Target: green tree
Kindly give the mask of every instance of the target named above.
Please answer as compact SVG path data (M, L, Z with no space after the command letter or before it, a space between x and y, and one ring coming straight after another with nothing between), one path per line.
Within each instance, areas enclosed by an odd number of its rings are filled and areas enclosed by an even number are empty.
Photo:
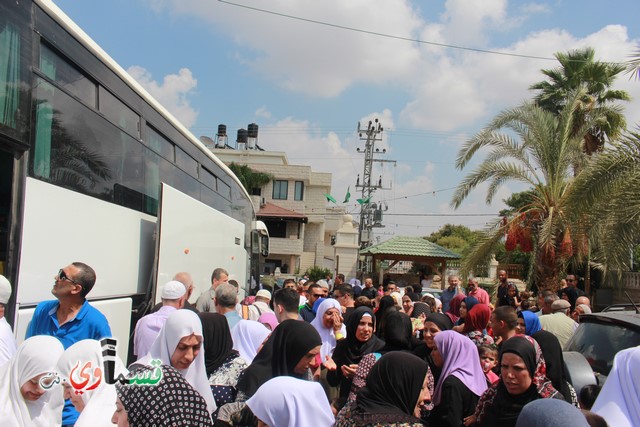
M617 138L626 129L626 121L619 101L629 101L630 97L626 91L610 89L617 76L625 70L625 65L595 61L595 49L588 47L582 49L570 51L566 53L556 53L555 57L561 63L559 68L541 70L548 79L534 84L529 88L540 92L533 98L540 107L555 114L560 114L570 100L570 94L582 88L586 89L580 99L579 108L574 109L574 132L580 132L584 140L584 152L589 155L603 148L606 141ZM584 130L582 125L587 121L592 121L592 125ZM597 120L593 120L593 116L597 116Z
M314 281L315 282L321 279L326 279L327 275L332 276L332 272L328 269L323 267L318 266L314 266L307 269L304 274L308 276L310 281Z
M570 201L574 207L574 211L580 213L589 234L592 248L591 253L592 264L604 270L625 270L630 268L632 252L640 242L640 167L640 131L628 133L618 141L613 143L595 158L576 179Z
M249 194L254 194L262 187L274 179L274 176L268 173L258 172L243 164L239 164L232 162L228 166L238 178Z
M463 225L445 224L442 228L426 237L425 238L430 241L464 256L469 252L470 248L474 245L481 233L478 231L474 231Z
M530 237L535 260L534 280L540 288L556 288L567 260L573 253L574 246L579 256L584 254L584 244L573 245L573 240L582 243L583 236L576 234L572 237L571 207L568 203L572 184L572 165L584 160L580 142L585 132L598 117L586 116L584 122L578 124L575 119L585 93L583 89L570 94L570 98L558 114L550 112L533 103L526 103L518 107L503 111L485 128L468 141L459 151L456 164L462 170L480 149L489 149L489 153L479 166L465 177L456 189L451 203L454 208L458 208L472 190L482 183L489 183L486 198L487 205L491 203L498 189L507 182L523 183L530 187L531 201L518 208L511 217L497 221L488 229L463 262L463 270L468 271L485 259L495 248L506 233L517 232Z

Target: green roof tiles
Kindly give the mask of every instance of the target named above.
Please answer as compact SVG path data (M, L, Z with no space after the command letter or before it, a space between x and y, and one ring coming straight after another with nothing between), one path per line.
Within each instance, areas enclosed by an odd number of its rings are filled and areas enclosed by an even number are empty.
M397 237L363 249L360 252L361 255L376 255L380 254L391 255L414 256L439 258L454 259L458 259L462 258L460 255L425 239L418 237Z

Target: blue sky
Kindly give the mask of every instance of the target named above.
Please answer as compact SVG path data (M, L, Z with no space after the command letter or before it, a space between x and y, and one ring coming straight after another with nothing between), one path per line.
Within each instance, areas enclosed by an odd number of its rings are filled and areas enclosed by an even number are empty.
M340 203L350 185L353 202L346 207L357 213L355 182L363 167L363 156L358 153L357 123L379 117L385 129L381 148L388 148L385 158L398 163L373 170L393 190L377 192L374 201L385 200L389 207L378 235L384 240L397 235L428 235L446 223L464 224L475 229L482 228L491 216L450 216L464 214L495 214L504 206L500 201L521 188L511 185L502 186L490 207L485 204L483 187L476 189L456 212L449 206L454 187L483 158L480 154L463 172L453 165L460 146L500 111L533 97L527 87L543 78L540 69L557 67L556 61L494 54L431 45L417 40L518 55L552 58L554 53L592 45L600 61L623 62L640 48L640 31L637 24L640 2L636 1L556 0L531 2L496 0L411 1L407 0L273 0L269 1L239 0L233 4L211 0L111 0L106 2L57 0L56 4L197 136L214 137L219 122L227 125L230 140L234 140L237 129L255 121L260 127L259 144L266 149L286 152L291 164L310 164L315 171L333 173L333 194ZM628 91L633 99L625 109L630 126L640 123L640 81L630 81L623 75L614 87ZM281 15L248 9L236 5L245 5ZM321 25L292 17L330 24Z

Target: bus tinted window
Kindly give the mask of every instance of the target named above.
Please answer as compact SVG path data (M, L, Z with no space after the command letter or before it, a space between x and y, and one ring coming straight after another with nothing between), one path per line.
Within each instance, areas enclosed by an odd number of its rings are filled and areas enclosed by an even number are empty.
M136 140L120 130L93 111L39 77L36 81L36 116L33 172L35 176L57 184L101 199L118 203L138 210L142 209L143 182L142 145Z
M30 110L29 106L30 94L28 90L31 80L31 32L27 24L30 18L30 4L21 2L4 8L0 14L0 133L8 135L22 142L27 142L27 132L29 128Z
M131 135L137 138L140 138L140 118L136 113L115 97L108 91L101 86L99 93L100 98L99 105L100 103L99 109L108 119Z
M175 158L174 149L174 145L167 139L159 133L152 128L147 126L147 138L149 147L166 159L173 162Z
M186 153L181 149L179 147L175 147L176 164L185 171L192 176L196 178L198 177L198 163Z
M203 184L210 188L212 190L217 190L216 178L214 174L210 172L205 168L203 167L200 171L200 178Z
M69 63L46 45L43 42L40 46L40 54L39 67L41 72L48 77L53 80L61 87L87 104L92 107L96 108L96 101L97 85L73 65Z
M217 182L218 188L218 193L222 195L224 197L229 200L231 200L231 187L219 179Z

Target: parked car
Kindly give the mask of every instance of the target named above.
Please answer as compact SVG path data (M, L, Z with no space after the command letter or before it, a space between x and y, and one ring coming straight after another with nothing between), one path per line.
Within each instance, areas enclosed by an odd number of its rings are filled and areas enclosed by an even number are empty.
M616 310L580 315L580 324L574 335L565 346L565 360L572 383L578 393L583 385L596 382L603 386L612 367L615 355L621 350L640 345L640 313L628 311Z

